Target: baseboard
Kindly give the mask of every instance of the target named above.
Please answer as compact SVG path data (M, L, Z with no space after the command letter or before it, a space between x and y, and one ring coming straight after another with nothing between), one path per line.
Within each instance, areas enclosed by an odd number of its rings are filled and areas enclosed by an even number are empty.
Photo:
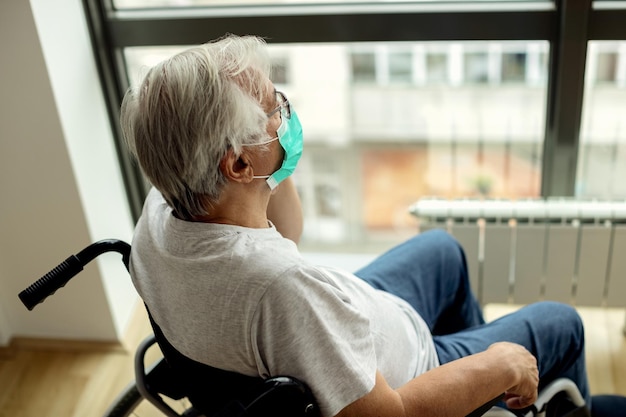
M135 308L125 330L121 341L102 341L49 338L17 336L12 338L6 346L0 346L0 359L13 357L17 351L43 351L84 352L133 352L141 341L152 332L143 303L138 303Z
M114 341L99 341L81 340L59 339L24 337L14 337L6 347L0 347L0 358L5 358L13 356L16 352L23 351L48 351L79 352L128 352L122 343Z

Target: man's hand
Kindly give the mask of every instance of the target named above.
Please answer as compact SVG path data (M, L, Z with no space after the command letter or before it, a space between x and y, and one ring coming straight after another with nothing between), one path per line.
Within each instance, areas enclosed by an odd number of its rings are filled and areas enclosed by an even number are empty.
M490 346L489 351L502 355L509 363L515 379L517 383L505 391L505 399L506 403L509 408L518 409L528 407L536 401L538 392L539 375L536 358L522 346L513 343L501 342Z

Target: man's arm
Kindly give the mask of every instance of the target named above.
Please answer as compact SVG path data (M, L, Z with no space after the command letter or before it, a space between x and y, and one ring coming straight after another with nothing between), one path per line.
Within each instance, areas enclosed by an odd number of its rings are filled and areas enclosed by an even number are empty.
M378 372L375 387L370 393L344 408L336 417L417 417L421 416L454 417L462 417L505 392L507 405L512 408L523 408L533 403L537 398L538 375L536 360L528 351L521 346L509 343L498 343L493 345L486 351L454 361L422 374L396 390L392 389Z
M267 210L267 217L276 227L283 237L290 239L296 243L298 243L302 233L303 225L303 217L301 204L293 179L290 177L281 182L275 190L275 192L271 195Z

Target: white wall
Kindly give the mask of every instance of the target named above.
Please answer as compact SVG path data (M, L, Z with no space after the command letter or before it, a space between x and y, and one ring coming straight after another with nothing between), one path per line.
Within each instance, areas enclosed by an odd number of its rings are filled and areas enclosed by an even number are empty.
M14 336L22 336L119 341L136 301L136 295L117 255L105 255L48 300L29 313L16 297L19 292L62 260L95 240L106 238L131 239L132 224L114 151L111 134L90 46L80 0L31 0L3 0L0 5L0 344L5 344Z

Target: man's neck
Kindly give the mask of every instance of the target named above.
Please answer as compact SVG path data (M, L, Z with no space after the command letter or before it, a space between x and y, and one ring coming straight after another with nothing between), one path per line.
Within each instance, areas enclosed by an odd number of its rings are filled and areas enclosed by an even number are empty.
M227 224L253 228L266 228L270 226L267 217L267 207L269 200L269 193L260 193L254 190L243 190L239 189L238 192L230 188L226 187L219 199L219 201L212 205L207 215L199 216L193 220L197 221L211 223Z

